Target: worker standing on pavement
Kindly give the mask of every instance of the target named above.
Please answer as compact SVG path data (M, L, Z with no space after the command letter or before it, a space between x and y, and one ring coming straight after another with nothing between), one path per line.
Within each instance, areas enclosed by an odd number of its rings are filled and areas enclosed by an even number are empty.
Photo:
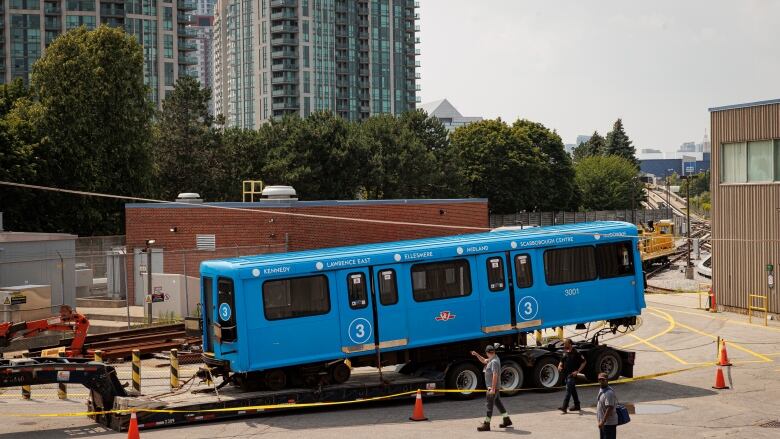
M500 411L504 421L498 426L505 429L513 424L500 398L499 378L501 369L499 357L495 354L495 349L493 345L488 345L485 349L487 358L483 357L474 351L470 353L486 366L484 368L485 382L487 389L487 412L486 417L482 425L476 428L479 431L490 431L490 424L494 405Z
M559 372L560 370L565 378L566 392L562 406L558 409L564 413L570 410L575 411L581 410L580 403L576 388L576 378L578 374L582 372L586 364L586 360L584 356L577 351L573 346L572 340L568 338L564 340L564 355L558 366ZM567 407L571 398L573 398L573 406Z
M618 416L616 410L617 402L617 398L613 389L608 384L608 379L606 373L599 373L598 378L600 389L597 398L597 420L600 433L600 439L616 439L616 434L618 422Z

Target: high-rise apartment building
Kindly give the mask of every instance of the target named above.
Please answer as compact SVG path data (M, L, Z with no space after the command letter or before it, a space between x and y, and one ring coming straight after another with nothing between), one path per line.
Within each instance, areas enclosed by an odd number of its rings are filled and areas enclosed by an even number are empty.
M328 110L350 120L360 120L379 113L397 114L414 109L417 102L419 55L417 34L419 30L417 8L419 3L412 0L218 0L215 10L214 37L214 89L215 113L223 115L228 125L250 128L259 126L262 122L289 114L297 114L304 117L315 111Z
M159 105L167 92L172 89L179 75L195 75L196 58L189 54L198 48L191 40L195 32L187 26L194 21L189 12L196 9L195 0L0 0L0 22L2 29L0 44L0 82L7 83L18 77L28 81L34 63L57 36L69 30L82 25L92 29L101 24L122 28L136 37L144 51L144 81L150 88L150 98Z
M197 4L197 8L194 12L194 22L192 26L196 33L194 40L197 46L195 53L197 60L196 76L203 87L210 89L214 89L213 34L214 10L215 0L198 0ZM213 92L212 94L212 100L209 105L210 111L213 115Z

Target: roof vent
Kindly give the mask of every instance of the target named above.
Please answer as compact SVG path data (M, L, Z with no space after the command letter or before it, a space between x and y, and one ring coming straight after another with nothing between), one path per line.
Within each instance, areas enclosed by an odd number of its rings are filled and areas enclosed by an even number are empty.
M199 193L179 193L175 201L179 203L187 203L196 204L203 203L203 199L201 199Z
M291 186L268 186L263 189L261 197L265 200L298 200L297 195L295 189Z

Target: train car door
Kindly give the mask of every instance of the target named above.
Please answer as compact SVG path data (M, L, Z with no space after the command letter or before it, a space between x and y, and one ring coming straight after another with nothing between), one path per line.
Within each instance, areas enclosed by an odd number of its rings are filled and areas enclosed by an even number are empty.
M349 354L372 351L375 349L374 338L375 329L370 291L369 276L369 270L365 268L351 269L336 271L336 282L338 286L338 293L341 342L341 351L345 354Z
M471 256L441 261L412 263L405 276L398 276L402 291L408 291L410 286L412 298L408 308L409 328L409 346L414 347L483 337L481 328L480 305L477 277L471 275L479 270L476 258Z
M542 321L540 311L540 304L544 303L544 298L539 296L538 292L544 290L541 288L534 288L535 282L544 282L543 278L535 279L534 274L535 265L540 259L537 255L537 251L533 249L509 252L510 259L514 301L515 323L517 329L533 328L541 325Z
M214 329L211 324L214 320L216 316L213 305L214 300L213 277L203 276L202 279L202 303L204 304L204 308L202 312L202 323L204 332L203 337L204 337L203 348L204 352L213 352L213 348L215 344Z
M513 306L510 296L510 292L505 256L504 254L497 253L495 254L479 255L476 259L476 269L479 286L476 290L480 291L480 301L482 325L482 332L489 333L512 330L512 317L511 313Z
M386 349L404 346L408 344L407 311L407 302L408 298L399 294L399 282L398 275L401 271L400 265L388 265L371 268L374 274L374 288L377 313L376 323L380 349Z

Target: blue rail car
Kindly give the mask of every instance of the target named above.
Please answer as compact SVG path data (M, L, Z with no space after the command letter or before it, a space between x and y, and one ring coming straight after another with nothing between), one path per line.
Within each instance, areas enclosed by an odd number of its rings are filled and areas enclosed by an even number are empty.
M535 330L603 320L615 327L632 325L645 306L643 273L634 224L619 222L596 222L571 225L464 235L207 261L201 264L204 350L213 353L210 362L234 374L239 384L260 384L273 390L327 376L336 384L349 379L349 365L365 365L415 363L450 368L454 357L467 357L470 349L497 342L507 347L506 356L525 343L524 334ZM526 352L516 362L527 368L534 368L533 359L547 354ZM593 349L594 356L604 354L598 349Z

